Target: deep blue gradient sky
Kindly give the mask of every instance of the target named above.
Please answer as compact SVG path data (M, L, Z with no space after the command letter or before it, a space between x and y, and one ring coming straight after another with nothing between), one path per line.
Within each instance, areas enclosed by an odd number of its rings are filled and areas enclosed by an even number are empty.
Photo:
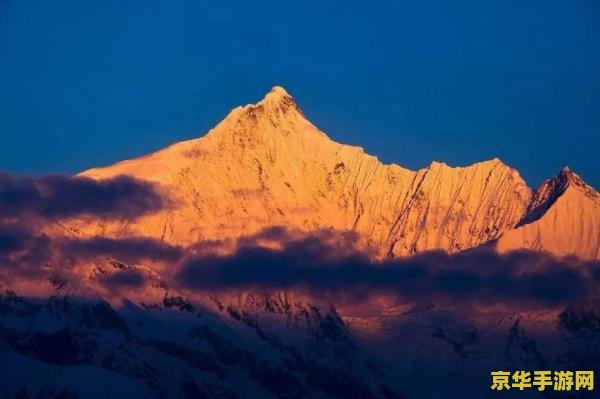
M497 0L333 1L329 0L245 1L56 1L0 0L0 169L22 172L71 172L144 154L176 141L200 136L235 106L256 101L275 84L284 86L296 99L309 118L335 140L361 146L384 161L418 169L437 159L452 165L462 165L497 156L520 171L531 186L568 164L595 188L600 188L600 2L593 0Z

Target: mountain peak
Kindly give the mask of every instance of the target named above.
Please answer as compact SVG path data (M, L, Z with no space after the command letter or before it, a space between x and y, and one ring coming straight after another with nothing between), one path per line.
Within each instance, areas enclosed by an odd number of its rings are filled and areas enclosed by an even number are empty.
M591 190L594 191L592 187L586 184L581 177L575 173L566 165L557 175L546 181L549 182L555 182L556 185L562 187L566 189L567 186L571 186L587 191Z
M520 224L521 225L529 223L538 219L555 203L557 199L565 193L571 187L581 192L585 195L591 198L599 198L600 196L592 187L587 184L575 173L566 165L553 177L544 181L535 192L524 217Z
M258 108L273 112L280 112L285 113L290 110L301 112L298 106L291 95L281 86L274 86L265 96L262 100L255 104L248 106L250 109L254 109Z
M236 132L246 137L255 137L269 135L286 130L290 130L290 126L299 123L307 122L306 118L290 94L282 86L274 86L260 101L235 108L211 131L213 135L218 132L222 135L228 136Z
M272 87L269 93L267 93L266 97L274 97L278 98L283 97L291 97L285 89L281 86L276 85Z
M258 106L261 105L277 105L283 102L293 102L293 98L283 87L279 86L273 86L270 91L266 93L262 100L257 103L252 105Z
M565 166L552 178L549 180L554 180L561 184L566 185L564 184L583 182L581 178L571 170L569 166Z
M528 206L524 216L514 229L506 232L498 241L497 248L501 253L517 249L527 249L547 251L559 256L575 255L583 259L600 259L600 241L598 237L600 217L600 194L593 188L587 184L569 168L565 167L553 177L543 182L534 193Z

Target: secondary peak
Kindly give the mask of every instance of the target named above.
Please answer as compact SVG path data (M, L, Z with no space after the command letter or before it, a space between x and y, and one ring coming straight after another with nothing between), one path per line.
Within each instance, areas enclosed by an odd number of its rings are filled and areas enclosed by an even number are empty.
M570 173L571 171L570 167L569 166L565 166L562 170L562 172L566 173Z

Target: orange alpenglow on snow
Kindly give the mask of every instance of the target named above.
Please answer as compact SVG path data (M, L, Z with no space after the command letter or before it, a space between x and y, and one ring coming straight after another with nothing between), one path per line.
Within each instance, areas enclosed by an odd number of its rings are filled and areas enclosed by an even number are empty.
M234 108L222 121L201 138L177 143L151 154L105 167L84 171L81 175L101 179L123 174L158 183L173 200L170 208L141 218L132 223L68 221L71 229L81 235L117 236L127 233L162 239L167 242L183 245L206 239L235 238L255 233L267 227L278 226L308 232L324 229L351 230L358 234L362 246L374 250L377 257L405 256L436 249L455 252L498 240L499 250L525 248L545 250L561 255L574 254L586 258L599 258L599 194L570 171L561 172L557 179L567 179L566 184L547 182L534 194L517 172L497 159L481 162L465 167L450 167L443 163L434 162L424 169L413 171L394 164L384 165L374 156L365 154L362 148L337 143L308 121L291 96L282 87L274 87L259 103Z
M498 249L502 252L517 249L546 250L560 256L573 254L586 259L600 259L600 194L587 184L566 166L558 175L543 182L534 194L523 220L516 228L505 233L498 242Z

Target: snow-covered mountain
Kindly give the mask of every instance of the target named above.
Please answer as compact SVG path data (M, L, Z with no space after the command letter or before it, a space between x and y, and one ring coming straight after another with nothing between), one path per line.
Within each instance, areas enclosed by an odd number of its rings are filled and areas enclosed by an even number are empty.
M584 182L581 178L566 167L554 177L543 182L534 195L523 218L516 228L506 232L498 241L498 249L503 252L516 249L546 250L559 256L574 255L588 259L600 259L600 194Z
M309 231L324 229L351 230L359 234L364 247L372 249L379 257L411 255L428 250L438 249L454 252L474 247L496 239L520 224L526 225L551 208L544 205L560 195L559 208L564 208L561 224L537 222L534 227L522 227L508 237L516 237L526 230L527 238L500 240L500 248L540 248L562 255L568 252L584 257L598 257L599 228L599 195L583 182L567 184L571 188L559 194L560 184L540 188L534 196L517 171L495 159L463 167L450 167L443 163L434 162L424 169L412 171L394 164L386 165L360 148L337 143L308 121L291 96L282 87L274 87L263 100L255 104L236 108L220 123L203 137L175 144L152 154L106 167L87 170L81 175L102 179L123 174L158 183L172 196L174 205L166 211L144 217L133 224L99 222L94 226L72 222L73 230L86 234L116 235L129 233L158 238L175 244L189 244L199 240L244 236L271 226L281 226ZM554 230L573 225L564 241L546 238L541 245L529 230L552 230L540 234L548 237L563 234ZM585 224L584 230L578 232L575 226Z
M132 218L101 219L97 214L53 217L41 214L26 220L8 213L0 227L26 233L16 238L0 230L7 254L0 261L20 268L12 270L0 265L0 398L333 398L415 398L480 397L489 394L489 370L592 369L600 363L600 320L596 288L588 283L600 258L600 195L567 168L532 192L517 172L497 159L458 168L435 162L418 172L383 163L357 147L336 143L308 121L291 96L282 87L275 87L259 103L237 108L202 138L181 142L146 156L83 172L79 175L101 180L123 175L153 183L167 200L166 207ZM292 240L292 257L306 254L299 241L321 254L335 248L324 241L345 237L347 231L360 256L349 257L349 273L368 270L357 259L375 268L409 265L408 279L428 273L425 265L392 260L438 249L427 262L461 264L472 253L476 263L454 275L443 267L433 284L416 285L413 292L433 288L433 295L411 296L410 284L401 285L408 291L395 297L393 282L371 279L370 293L338 291L330 296L291 285L289 290L254 284L251 289L181 283L181 270L201 257L207 267L240 249L238 243L258 243L270 249L289 235L313 233L319 242ZM543 251L560 256L571 255L593 261L576 263L590 269L574 276L552 256L543 253L537 266L562 273L529 277L525 284L513 284L511 271L471 274L493 262L510 267L510 255L497 255L519 249L529 250L524 265ZM462 295L491 280L490 288L509 292L496 303L492 295ZM576 287L557 296L546 287L558 278L567 277ZM513 298L525 285L543 297L540 303L530 296ZM249 257L236 271L243 274L248 263L272 260L273 252L263 257ZM160 249L144 256L145 246L157 245L174 255L153 257ZM283 267L274 278L285 282ZM346 271L333 262L329 271ZM124 253L132 262L108 254ZM327 274L329 284L339 275ZM376 291L382 282L386 292ZM117 243L121 251L110 252Z
M124 270L138 270L135 266L109 261L64 274L59 278L54 274L46 281L37 281L37 286L46 286L44 296L33 297L26 292L16 292L4 284L0 288L0 364L4 367L0 377L0 398L107 398L307 398L347 397L368 398L400 398L388 382L388 378L372 356L362 351L331 304L314 302L308 298L284 292L241 292L218 295L189 295L170 288L155 278L123 295L105 292L99 287L101 279Z
M341 313L332 305L289 292L232 292L206 296L175 290L154 278L121 296L112 294L103 299L98 288L99 278L137 267L108 261L38 283L50 289L44 297L31 297L25 292L15 292L3 283L0 290L0 398L248 398L386 398L477 398L489 393L489 370L592 369L600 362L600 316L593 308L539 309L517 312L509 309L487 308L464 315L461 310L441 304L400 304L376 307L361 316L347 309ZM513 397L544 397L541 393L531 390ZM581 398L592 397L593 392L581 392Z

